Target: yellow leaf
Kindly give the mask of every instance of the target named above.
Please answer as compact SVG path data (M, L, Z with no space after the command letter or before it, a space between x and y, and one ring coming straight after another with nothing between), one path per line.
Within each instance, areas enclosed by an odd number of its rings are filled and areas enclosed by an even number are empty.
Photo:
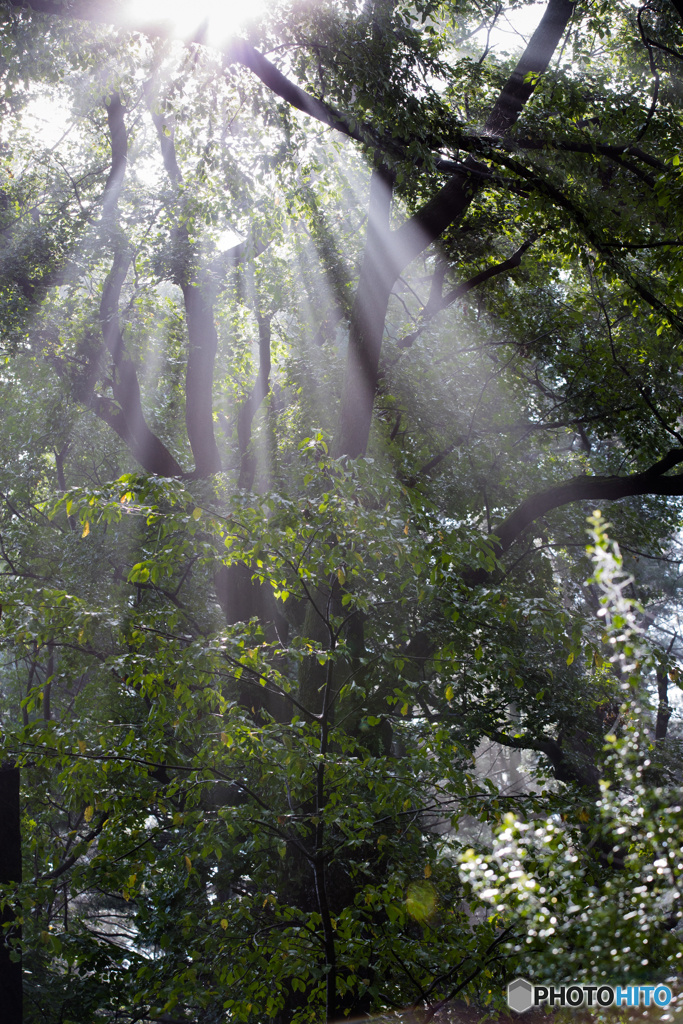
M226 930L228 926L228 922L225 918L220 921L221 929Z
M193 510L192 515L193 520L197 520L201 517L202 513L202 509L198 507L197 507Z
M405 525L404 532L405 535L408 535L409 529L409 521L407 521Z
M437 908L438 900L436 891L432 883L426 880L413 882L408 886L405 903L408 914L421 924L425 924L432 919Z
M86 521L83 528L82 534L82 538L84 538L88 536L90 531L90 526L89 521Z
M337 571L337 575L340 583L341 584L343 585L345 581L345 575L343 569L339 568Z
M678 155L675 155L672 160L673 166L679 166L680 163L680 159Z
M86 742L83 740L79 740L78 742L78 746L81 753L85 753L87 746Z
M445 694L446 698L449 702L453 699L454 693L453 687L450 683L446 689Z
M573 663L574 659L574 652L571 652L567 658L566 662L568 667L569 666Z
M94 810L94 806L90 805L85 808L84 817L86 822L90 822L93 816Z
M432 872L431 865L427 864L424 869L424 874L425 878L427 878L431 877Z
M192 863L190 858L186 854L184 858L187 871L190 872L192 867Z

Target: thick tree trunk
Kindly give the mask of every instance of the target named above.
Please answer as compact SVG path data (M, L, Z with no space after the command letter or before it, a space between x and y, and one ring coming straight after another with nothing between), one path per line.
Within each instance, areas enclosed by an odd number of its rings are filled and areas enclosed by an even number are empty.
M21 882L22 872L20 813L20 772L16 767L5 764L0 767L0 883L8 884ZM22 967L20 960L13 962L10 957L10 949L4 940L0 937L0 996L2 1000L2 1011L0 1015L4 1024L22 1024L23 1014ZM6 908L0 912L0 927L14 920L12 912ZM10 938L18 938L20 931L19 926L8 929ZM3 936L8 935L3 927Z
M185 418L188 437L195 461L194 477L205 478L221 470L221 460L214 432L213 407L213 375L218 343L214 314L214 287L206 274L196 272L194 261L196 254L194 245L190 242L186 225L182 217L173 232L174 242L184 255L177 273L183 292L189 341L185 395ZM145 97L157 132L164 166L174 189L182 184L183 177L176 155L173 122L167 123L156 107L154 93L154 82L151 78L144 86ZM237 247L226 255L227 259L232 254L238 259Z
M195 476L202 478L220 471L221 461L214 433L213 408L213 374L218 342L214 319L213 304L208 294L208 283L198 281L183 286L189 342L186 376L186 429L195 460Z
M346 374L342 399L341 430L339 454L356 457L365 453L370 428L384 326L391 291L399 273L392 255L392 238L389 226L392 195L392 181L386 171L374 169L371 178L366 246L351 317Z

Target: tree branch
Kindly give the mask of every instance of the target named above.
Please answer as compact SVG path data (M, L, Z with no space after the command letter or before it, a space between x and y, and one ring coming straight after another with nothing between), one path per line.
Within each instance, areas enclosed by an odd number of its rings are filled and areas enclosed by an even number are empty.
M524 254L538 237L534 234L508 259L481 272L469 280L458 285L444 296L439 289L432 289L432 293L420 316L422 322L416 331L404 337L397 342L397 347L404 349L409 348L426 328L429 322L437 313L442 311L451 305L465 294L493 277L520 266Z
M223 49L229 61L234 61L248 68L258 77L267 88L283 99L290 105L352 139L363 144L370 144L373 148L377 148L377 140L373 131L367 125L362 128L352 127L346 118L334 108L311 95L288 79L262 54L244 40L234 39Z
M127 167L128 153L128 143L124 117L124 112L119 93L112 93L105 101L112 156L111 168L106 181L102 199L103 207L103 217L107 218L112 216L117 207Z
M346 372L342 402L340 436L336 447L339 455L358 457L365 452L370 432L379 361L389 296L395 282L405 267L465 212L481 185L482 178L491 174L488 169L470 156L445 186L397 230L391 232L383 219L385 204L390 209L391 197L387 170L375 169L372 179L367 239L350 327ZM538 77L545 71L573 13L574 5L570 0L551 0L524 53L500 94L485 124L484 133L492 137L504 136L516 122L524 105L532 94ZM379 201L382 181L390 202Z
M35 877L34 882L39 882L54 879L59 877L69 870L84 853L80 848L79 851L67 858L59 867L44 875ZM104 814L99 824L92 830L79 842L79 848L84 844L90 844L102 831L108 819Z
M683 463L683 447L671 450L658 462L643 472L624 476L578 476L530 496L494 530L495 541L494 550L497 557L505 553L531 523L554 509L579 501L613 501L628 497L644 495L683 496L683 473L673 476L664 475L671 469ZM467 575L467 582L472 585L484 582L490 575L485 569L478 569Z
M500 138L506 135L517 121L524 106L533 93L538 79L545 71L573 13L574 5L570 0L550 0L543 17L512 74L500 94L484 126L483 136ZM394 233L395 254L394 258L398 273L465 212L480 185L465 173L459 172L428 202ZM486 170L471 155L465 162L465 169Z
M490 730L485 733L492 740L513 749L522 749L533 750L544 754L548 759L552 767L555 778L563 782L576 784L596 794L600 792L598 783L586 773L577 765L569 761L563 748L557 741L549 737L533 737L528 735L510 736L497 730Z
M662 172L670 171L671 167L662 161L646 153L638 146L629 144L613 145L598 143L592 141L578 142L571 140L539 139L528 137L511 139L507 143L506 148L512 149L533 150L553 149L565 152L581 154L603 155L611 159L618 159L624 156L633 156L655 169Z
M535 189L569 213L591 247L600 254L611 269L638 295L649 305L666 317L670 324L683 333L683 319L659 299L618 260L610 250L611 246L603 240L595 230L591 217L575 205L573 201L552 183L518 162L500 154L491 155L491 159L498 162L523 178Z

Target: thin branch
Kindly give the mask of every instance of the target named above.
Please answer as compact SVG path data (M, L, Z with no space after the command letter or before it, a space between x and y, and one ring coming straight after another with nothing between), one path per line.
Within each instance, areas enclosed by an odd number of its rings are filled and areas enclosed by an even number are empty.
M462 283L454 288L444 296L437 292L433 292L420 314L421 323L417 330L397 341L397 347L404 349L409 348L426 328L430 320L438 313L445 309L467 293L492 278L520 266L524 254L536 240L538 236L534 234L525 241L513 255L506 260L487 268L467 281Z
M640 141L648 130L657 107L660 82L660 76L654 58L653 50L643 28L641 17L644 8L640 8L637 13L637 22L642 42L648 52L650 68L652 74L654 78L654 86L651 104L644 124L637 136L636 141Z
M58 878L71 868L82 855L82 851L71 856L57 868L50 872L35 878L34 882L40 882ZM86 844L90 844L102 831L108 819L106 814L94 829L81 839L79 845Z

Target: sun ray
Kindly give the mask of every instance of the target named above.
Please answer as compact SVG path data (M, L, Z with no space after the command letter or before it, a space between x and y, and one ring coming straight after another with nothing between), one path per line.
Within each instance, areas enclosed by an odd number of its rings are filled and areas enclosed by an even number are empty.
M202 41L210 45L219 47L248 22L260 14L264 6L263 0L254 0L247 6L235 0L198 0L190 5L180 0L137 0L129 5L130 16L138 22L147 19L151 22L168 24L172 34L181 39L188 39L201 36Z

